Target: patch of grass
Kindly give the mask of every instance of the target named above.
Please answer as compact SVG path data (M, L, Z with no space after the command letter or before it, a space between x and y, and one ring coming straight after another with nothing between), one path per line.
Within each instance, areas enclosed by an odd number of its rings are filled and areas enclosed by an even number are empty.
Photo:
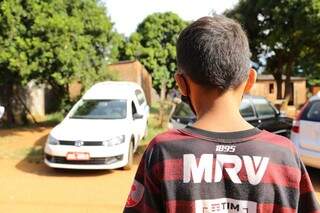
M159 119L159 109L160 105L159 102L157 102L150 107L150 115L148 121L148 133L146 137L142 140L139 147L138 148L137 152L140 154L142 154L143 153L145 149L153 138L160 133L161 133L167 130L167 128L165 127L161 127Z
M159 102L155 102L154 105L153 103L151 107L150 105L150 114L158 114L159 113L160 103Z
M147 144L158 134L166 130L166 128L162 127L160 127L158 119L158 115L156 114L151 114L148 121L148 134L143 140L141 144Z
M50 114L46 115L46 119L40 123L44 125L48 125L50 126L55 125L61 122L64 118L64 114L61 112L57 112Z

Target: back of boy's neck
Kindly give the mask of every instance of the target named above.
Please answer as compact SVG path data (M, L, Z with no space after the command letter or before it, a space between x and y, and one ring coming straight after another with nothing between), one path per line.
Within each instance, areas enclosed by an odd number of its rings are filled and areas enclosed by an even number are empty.
M241 131L250 129L255 128L244 119L243 118L240 113L238 104L234 103L218 103L218 102L210 106L205 106L200 111L198 115L198 120L193 125L194 127L205 130L215 132L230 132Z

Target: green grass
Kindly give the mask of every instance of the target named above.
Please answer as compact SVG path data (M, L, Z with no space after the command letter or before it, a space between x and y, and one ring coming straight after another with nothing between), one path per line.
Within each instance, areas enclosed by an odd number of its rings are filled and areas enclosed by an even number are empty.
M144 145L149 143L156 135L166 130L166 128L162 127L160 127L158 120L158 115L156 114L151 114L148 121L148 135L143 139L144 140L140 143Z
M160 125L159 118L159 110L160 106L159 102L155 102L150 108L150 115L148 121L148 133L146 137L142 140L139 147L138 148L137 152L138 154L142 154L145 150L148 145L155 136L167 130L167 128Z
M61 112L56 112L54 113L53 113L46 115L46 119L45 120L41 122L41 124L48 125L55 125L61 122L64 118L64 114Z

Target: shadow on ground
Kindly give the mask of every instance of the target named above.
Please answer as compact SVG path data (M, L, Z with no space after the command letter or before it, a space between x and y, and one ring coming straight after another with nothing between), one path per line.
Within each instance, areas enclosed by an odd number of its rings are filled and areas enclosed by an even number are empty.
M96 176L110 174L114 172L114 170L82 170L60 169L55 169L47 167L43 161L44 157L44 148L47 137L47 134L39 139L35 142L33 147L29 150L27 155L16 165L16 168L21 171L28 173L35 174L42 176L70 177L92 176ZM147 145L143 145L139 146L134 156L134 163L135 165L139 164L142 155ZM122 169L116 169L120 171Z

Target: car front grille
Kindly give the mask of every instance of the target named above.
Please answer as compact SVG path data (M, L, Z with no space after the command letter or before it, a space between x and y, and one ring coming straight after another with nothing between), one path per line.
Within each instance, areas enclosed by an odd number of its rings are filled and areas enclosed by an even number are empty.
M67 160L66 157L57 156L53 156L46 154L46 158L49 162L54 163L61 164L65 164L84 165L106 165L114 163L123 159L123 155L116 156L110 157L102 157L92 158L89 160Z
M103 146L103 142L101 141L83 141L83 144L80 146ZM64 145L75 146L75 141L70 141L60 140L59 143L60 145Z

